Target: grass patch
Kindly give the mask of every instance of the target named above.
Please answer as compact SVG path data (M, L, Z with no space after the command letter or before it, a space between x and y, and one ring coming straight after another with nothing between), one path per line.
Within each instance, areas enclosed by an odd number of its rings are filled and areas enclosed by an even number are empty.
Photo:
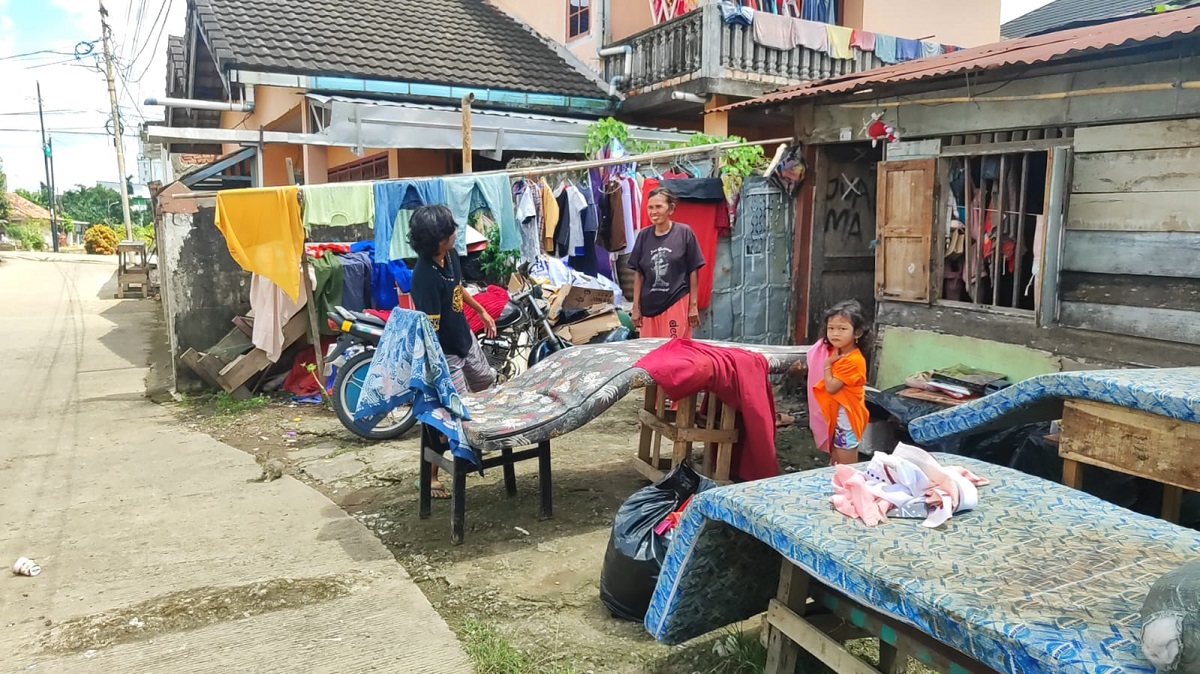
M713 647L714 654L720 658L705 674L763 674L767 658L766 649L762 645L756 635L748 634L739 629L731 629L717 639Z
M270 398L259 394L246 399L238 399L229 393L222 391L215 394L201 394L197 395L185 394L180 394L179 403L182 407L202 413L217 416L235 416L265 407L270 404Z
M573 674L574 669L555 666L543 661L537 660L513 646L491 625L472 618L468 618L463 622L462 635L465 649L474 662L476 674Z

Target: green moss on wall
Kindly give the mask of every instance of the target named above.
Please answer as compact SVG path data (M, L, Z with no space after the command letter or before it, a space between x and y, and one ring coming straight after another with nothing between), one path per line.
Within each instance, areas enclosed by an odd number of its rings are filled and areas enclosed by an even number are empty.
M876 387L883 389L900 384L911 374L925 370L947 367L961 363L974 367L1004 374L1014 382L1038 375L1062 370L1059 358L1050 353L1011 344L907 328L887 326L883 328L882 347L878 352L879 362L876 377Z

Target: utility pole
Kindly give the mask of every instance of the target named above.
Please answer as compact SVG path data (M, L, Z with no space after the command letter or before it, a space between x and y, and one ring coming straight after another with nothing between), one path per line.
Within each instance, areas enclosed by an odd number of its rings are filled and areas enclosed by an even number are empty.
M106 70L106 75L112 114L114 139L119 173L119 183L124 225L126 235L125 240L132 241L133 237L130 213L129 195L125 186L126 176L125 161L123 143L123 129L120 121L117 92L114 78L113 65L110 44L111 33L107 21L108 13L103 4L103 0L99 0L99 10L101 19L103 52Z
M51 212L56 221L64 213L61 205L57 199L56 182L56 176L54 164L54 157L52 145L52 137L47 142L49 162L49 170L50 182L47 187L49 194L49 201L52 205ZM67 228L65 218L60 230L65 232Z
M45 130L42 99L40 91L40 80L37 84L37 90L43 154L47 190L49 190L48 207L51 215L52 249L55 253L59 252L59 243L58 230L51 176L50 161L52 150L47 140Z

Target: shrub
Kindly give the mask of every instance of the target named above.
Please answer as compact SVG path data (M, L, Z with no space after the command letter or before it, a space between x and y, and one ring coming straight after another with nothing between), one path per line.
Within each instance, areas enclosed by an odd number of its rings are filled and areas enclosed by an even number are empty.
M20 243L23 250L42 251L45 249L45 241L42 234L37 228L23 225L9 224L6 229L7 235L9 239Z
M110 227L103 225L93 225L84 233L84 242L86 251L90 254L112 255L117 252L118 238L115 232Z

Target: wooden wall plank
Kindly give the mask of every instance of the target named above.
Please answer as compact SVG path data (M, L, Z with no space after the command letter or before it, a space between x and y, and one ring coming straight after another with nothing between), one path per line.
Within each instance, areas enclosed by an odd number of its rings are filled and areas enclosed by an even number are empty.
M1071 195L1067 229L1084 230L1183 232L1200 232L1200 191L1182 191L1178 192L1139 192Z
M1200 311L1200 279L1187 279L1130 275L1069 272L1061 272L1059 283L1061 300L1068 302L1080 302L1190 311Z
M1200 489L1200 425L1118 406L1081 400L1067 400L1064 407L1062 439L1060 455L1066 458L1191 490Z
M1072 230L1065 233L1061 269L1065 271L1141 275L1163 277L1200 278L1200 233L1186 232L1117 232Z
M1073 302L1062 302L1060 306L1060 321L1063 326L1109 333L1190 344L1200 344L1200 313L1188 311Z
M1129 124L1119 124L1078 128L1075 133L1075 148L1077 153L1183 148L1200 146L1200 118L1194 118Z
M1152 192L1187 191L1200 190L1200 148L1181 148L1175 149L1096 153L1077 155L1075 159L1073 193Z

